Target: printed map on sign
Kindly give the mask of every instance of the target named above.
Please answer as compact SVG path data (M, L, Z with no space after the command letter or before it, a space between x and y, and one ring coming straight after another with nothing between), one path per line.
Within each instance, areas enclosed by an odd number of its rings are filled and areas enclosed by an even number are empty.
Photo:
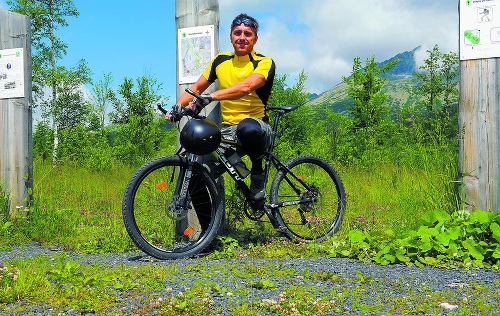
M24 59L23 48L17 48L15 49L10 49L0 50L0 99L15 98L24 98Z
M205 69L207 68L211 60L214 56L214 25L207 26L179 29L178 32L179 80L179 84L192 83L196 82Z

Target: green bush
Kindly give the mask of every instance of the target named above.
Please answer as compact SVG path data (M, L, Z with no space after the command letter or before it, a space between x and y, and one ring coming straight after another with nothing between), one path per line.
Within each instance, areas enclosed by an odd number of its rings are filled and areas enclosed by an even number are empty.
M47 121L37 122L33 136L33 156L36 158L40 157L44 160L48 158L51 159L53 151L54 141L54 132Z

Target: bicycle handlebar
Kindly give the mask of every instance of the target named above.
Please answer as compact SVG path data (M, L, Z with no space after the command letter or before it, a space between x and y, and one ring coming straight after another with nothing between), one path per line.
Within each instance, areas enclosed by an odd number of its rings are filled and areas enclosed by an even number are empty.
M177 112L171 113L171 121L173 122L180 121L181 118L185 116L190 116L194 118L198 118L201 119L205 118L204 116L200 116L196 114L190 109L187 107L180 107ZM199 99L205 100L207 98L205 98L198 94L188 88L185 91L190 94ZM159 103L158 102L157 107L163 114L167 115L169 111L168 111Z
M193 91L188 88L184 90L186 91L186 92L190 94L194 97L198 99L204 100L207 99Z

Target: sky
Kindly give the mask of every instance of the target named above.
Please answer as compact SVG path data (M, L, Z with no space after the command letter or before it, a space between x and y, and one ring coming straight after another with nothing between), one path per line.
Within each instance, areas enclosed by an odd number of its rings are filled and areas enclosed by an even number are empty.
M257 19L260 24L256 51L272 58L276 64L278 74L289 74L290 86L303 69L308 75L306 86L308 92L319 94L340 83L342 77L350 74L354 55L364 60L374 55L377 62L386 60L398 54L422 46L415 56L419 65L427 57L425 51L438 44L442 52L458 52L458 0L453 0L219 0L220 18L220 51L233 51L229 40L230 24L233 18L240 13L246 13ZM93 80L97 81L106 73L113 73L115 88L122 83L124 77L137 78L148 72L155 75L163 85L162 94L170 99L167 103L175 104L176 64L175 0L146 0L140 1L118 0L72 0L80 14L78 18L67 18L69 26L58 30L56 34L68 45L67 54L60 64L69 68L75 66L81 58L85 59L93 73ZM5 0L0 0L0 9L8 9Z

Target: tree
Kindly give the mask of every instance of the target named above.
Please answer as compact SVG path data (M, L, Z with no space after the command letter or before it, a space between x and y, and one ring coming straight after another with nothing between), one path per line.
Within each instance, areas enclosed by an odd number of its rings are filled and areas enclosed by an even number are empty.
M442 80L440 73L440 65L439 65L442 55L437 44L436 44L432 50L426 50L429 54L429 58L424 61L426 64L418 68L424 70L424 73L415 73L416 77L424 83L416 88L416 93L424 97L423 105L426 106L427 109L431 114L437 105L438 105L439 97L443 91Z
M66 54L67 45L58 38L55 33L59 28L68 26L66 19L68 17L78 17L79 13L71 0L8 0L7 2L10 6L12 11L29 16L31 20L31 35L33 48L32 61L33 77L32 79L35 103L43 98L43 87L51 87L52 93L52 97L42 103L45 112L52 116L52 120L55 136L54 143L53 160L57 160L57 149L58 141L57 132L56 113L58 86L62 84L64 80L76 79L78 74L89 74L90 70L86 67L86 71L73 73L69 70L62 66L58 65L58 61ZM80 68L87 65L85 61L81 59L76 68ZM82 80L87 82L89 77L78 78L78 82ZM74 86L77 84L65 82L64 85L69 85Z
M147 73L146 74L136 79L137 87L134 92L135 85L134 85L133 79L125 77L123 83L119 87L118 93L122 96L123 100L114 102L113 106L116 112L109 114L113 123L121 124L128 123L131 117L137 116L141 118L141 124L148 124L148 121L152 121L154 114L154 104L163 98L159 94L162 84L158 82L155 76Z
M297 152L302 152L310 148L309 144L311 140L310 135L312 128L312 119L310 115L310 109L304 105L309 99L309 93L306 92L305 85L307 78L307 74L302 70L293 86L289 87L286 82L288 77L287 75L277 75L274 80L274 84L268 106L300 105L298 109L285 115L280 118L280 123L279 128L283 133L278 144L277 152L284 159L297 155Z
M457 89L459 70L459 59L457 53L452 52L442 55L440 73L442 84L443 107L445 112L449 113L451 109L458 101L458 89Z
M71 0L8 0L7 3L10 7L12 11L29 16L31 20L31 35L34 52L32 61L33 75L33 89L35 93L35 101L43 97L43 87L48 86L52 88L52 102L55 101L57 93L57 86L64 77L65 68L58 65L58 60L62 58L66 53L67 45L58 38L55 33L59 28L69 26L65 17L78 17L79 13ZM49 102L49 106L54 104Z
M115 105L117 101L115 93L111 88L111 85L113 81L113 77L111 73L103 73L103 77L97 83L93 84L93 91L95 102L97 106L96 110L99 114L101 127L104 126L107 107L110 103Z
M58 91L53 110L56 115L54 116L56 125L58 130L85 124L87 118L90 113L90 107L81 89L82 82L80 78L73 78L73 76L79 76L72 72L68 72L68 77L62 80L58 87Z
M422 105L427 109L427 113L420 118L424 132L428 135L442 136L447 137L454 137L458 132L457 126L458 88L459 59L457 54L452 52L445 54L441 53L437 43L432 50L428 50L429 57L424 60L425 64L419 68L425 72L415 74L421 83L414 91L423 98Z
M387 72L397 64L398 60L392 61L380 66L375 62L375 56L372 56L371 59L367 59L364 67L362 67L359 57L353 57L354 62L352 70L352 75L349 77L341 77L348 86L347 94L354 100L354 105L348 107L348 111L354 116L354 130L365 129L378 126L388 115L388 108L382 105L388 99L388 93L380 93L383 86L388 79L380 78L382 74Z

